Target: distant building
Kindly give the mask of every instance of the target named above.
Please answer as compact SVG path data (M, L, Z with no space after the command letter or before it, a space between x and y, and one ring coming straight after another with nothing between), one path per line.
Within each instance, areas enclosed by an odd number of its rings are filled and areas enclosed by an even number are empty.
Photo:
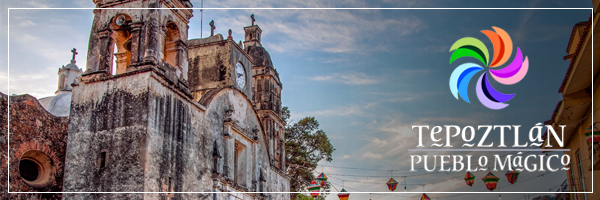
M289 194L268 192L289 192L291 179L286 175L284 122L281 117L281 81L268 52L261 44L262 31L251 16L251 26L244 27L245 35L243 43L234 41L230 30L227 38L213 32L215 25L211 21L211 37L188 40L188 24L192 14L190 0L93 0L98 8L112 8L94 10L85 73L75 63L75 49L71 63L59 69L58 89L55 96L37 99L29 95L9 96L2 94L0 111L7 113L10 98L10 115L0 117L5 122L10 118L10 163L6 155L6 142L0 142L0 156L5 170L10 165L10 176L4 171L0 173L0 179L14 192L125 192L120 194L58 193L32 194L10 194L12 199L205 199L209 200L254 199L289 199ZM8 132L7 123L2 123L0 130L5 136ZM175 192L238 192L234 193L179 193ZM126 192L165 192L161 193L130 193Z
M568 125L564 132L564 148L571 150L563 153L570 155L571 159L570 170L567 171L567 180L568 186L561 191L582 192L600 191L600 184L595 184L592 189L592 178L597 182L600 178L600 145L588 142L583 134L590 125L596 126L600 126L600 99L598 75L600 68L600 54L600 45L596 45L592 46L592 30L594 30L594 40L600 41L600 31L596 28L599 18L598 12L600 0L593 0L594 12L588 21L581 22L574 25L570 39L567 47L567 54L564 58L570 61L565 77L558 91L562 94L563 98L557 105L550 120L545 123L553 125L555 130L562 130L557 125ZM570 194L568 198L564 195L556 195L562 199L585 200L596 200L600 199L600 193L590 193ZM552 137L546 137L546 140L550 140L554 148L560 148ZM592 166L595 172L593 177L592 176ZM596 80L592 86L592 77ZM596 51L592 54L592 47ZM592 67L592 59L595 58L594 62ZM594 101L592 106L592 96Z

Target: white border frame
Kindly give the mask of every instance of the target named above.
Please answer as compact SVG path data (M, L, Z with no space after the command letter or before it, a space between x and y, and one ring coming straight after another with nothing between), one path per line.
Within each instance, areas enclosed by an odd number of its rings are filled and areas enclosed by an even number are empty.
M7 175L7 194L32 193L59 193L63 194L76 193L106 193L125 194L129 193L136 194L142 194L181 193L185 194L190 193L213 194L215 193L220 194L222 193L227 194L244 193L249 194L272 193L281 194L279 193L294 194L306 194L311 192L63 192L11 192L10 189L10 72L10 10L93 10L97 9L102 10L115 10L123 8L8 8L7 25L7 71L8 87L7 128ZM594 115L593 102L594 85L593 64L594 56L593 52L594 14L594 8L126 8L135 10L142 9L149 9L170 10L174 9L193 10L199 10L203 9L210 10L591 10L591 26L590 30L592 35L592 74L591 72L592 80L592 124ZM548 191L540 192L344 192L351 194L420 194L424 193L437 194L555 194L559 193L572 194L589 194L593 193L594 186L593 175L594 171L593 167L594 163L594 148L592 148L592 158L591 162L592 168L592 192L552 192ZM319 192L322 193L336 194L341 192Z

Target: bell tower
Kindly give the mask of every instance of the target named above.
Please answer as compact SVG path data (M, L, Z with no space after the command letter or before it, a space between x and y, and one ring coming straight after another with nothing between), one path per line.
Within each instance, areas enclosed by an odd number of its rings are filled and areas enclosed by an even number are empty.
M251 15L251 19L252 21L251 26L244 27L245 35L244 47L253 46L262 46L261 43L261 37L262 31L258 25L255 25L255 19L254 14Z
M93 0L96 5L88 46L86 70L73 86L64 172L63 191L68 192L92 191L97 192L166 192L161 194L100 194L70 193L63 196L67 199L184 199L182 194L169 193L175 191L198 191L196 184L188 184L188 177L197 172L186 168L192 162L185 156L191 142L185 141L200 131L191 126L192 114L198 115L188 88L188 60L187 56L188 26L189 20L192 16L192 4L187 0Z
M271 164L276 168L283 171L285 168L285 151L284 147L285 139L285 124L281 117L281 97L282 85L279 78L279 75L274 66L268 52L261 44L261 37L262 31L259 26L255 24L255 18L253 14L250 17L252 22L250 26L244 27L245 33L244 50L253 58L252 95L252 101L256 110L260 117L268 139L268 147L271 159Z
M71 92L72 90L71 84L75 82L78 77L82 74L82 71L76 64L75 56L78 54L75 48L74 47L71 51L73 55L71 60L70 63L59 68L58 75L59 76L58 83L58 88L56 92L54 93L57 94L63 92Z
M188 86L187 81L188 77L187 47L186 42L188 37L187 33L189 20L192 16L192 10L183 8L192 8L192 4L187 0L148 0L93 0L97 8L116 8L114 9L94 9L94 16L88 49L86 70L83 76L84 80L128 73L135 71L153 68L162 73L181 90L187 91ZM129 8L149 8L147 9L127 9Z

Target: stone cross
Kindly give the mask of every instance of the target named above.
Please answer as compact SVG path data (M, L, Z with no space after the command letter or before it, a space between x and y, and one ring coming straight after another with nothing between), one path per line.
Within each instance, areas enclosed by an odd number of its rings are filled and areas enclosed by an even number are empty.
M214 34L214 30L216 29L215 23L214 25L214 20L211 20L209 23L209 24L211 27L211 36L215 35Z
M78 53L74 47L71 51L73 55L72 58L72 60L75 60L75 57Z
M250 19L251 17L252 25L253 27L255 20L256 22L254 15L255 14L251 14Z

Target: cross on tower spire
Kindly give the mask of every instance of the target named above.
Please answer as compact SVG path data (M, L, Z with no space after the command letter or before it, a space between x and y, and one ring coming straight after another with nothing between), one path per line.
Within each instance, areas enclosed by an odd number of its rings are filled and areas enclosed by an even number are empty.
M254 14L251 14L250 19L251 17L252 24L251 22L252 26L253 26L256 20L255 19Z
M75 58L78 53L76 50L76 48L73 48L71 51L73 55L72 54L72 58L71 62L74 63L75 62Z
M214 20L211 20L209 23L209 24L211 27L211 36L215 35L214 34L214 30L216 29L215 23L214 25Z

